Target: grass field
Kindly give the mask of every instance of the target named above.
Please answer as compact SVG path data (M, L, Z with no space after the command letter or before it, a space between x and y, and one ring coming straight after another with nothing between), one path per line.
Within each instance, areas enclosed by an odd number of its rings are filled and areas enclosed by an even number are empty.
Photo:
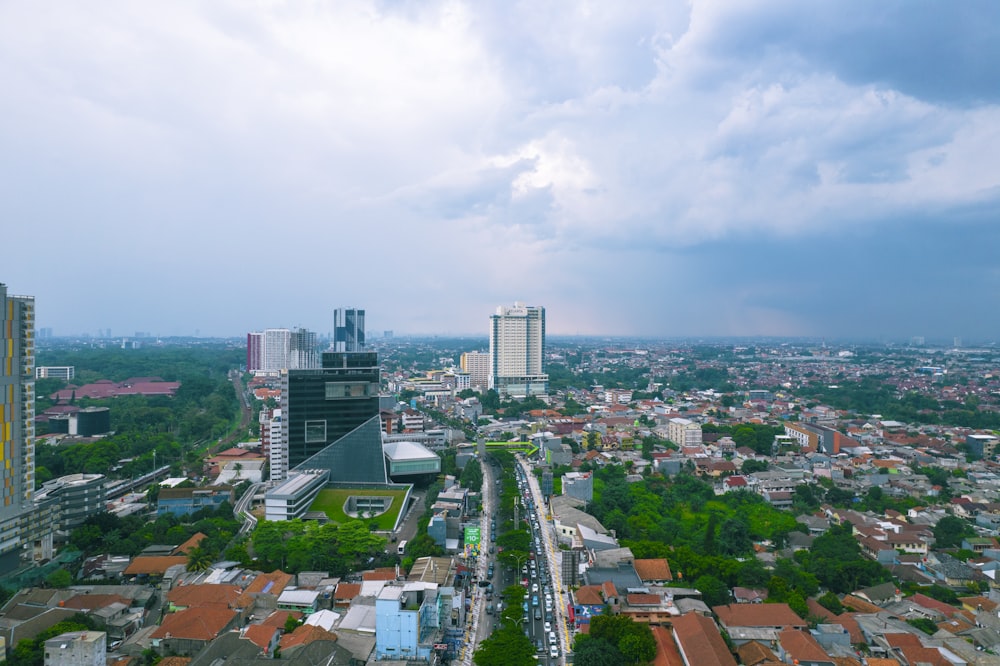
M342 523L353 519L344 512L344 506L350 496L363 496L378 497L389 496L393 497L392 503L387 511L374 518L379 530L390 530L394 527L403 503L406 493L405 489L396 490L378 489L337 489L322 489L309 509L313 511L323 511L333 522Z

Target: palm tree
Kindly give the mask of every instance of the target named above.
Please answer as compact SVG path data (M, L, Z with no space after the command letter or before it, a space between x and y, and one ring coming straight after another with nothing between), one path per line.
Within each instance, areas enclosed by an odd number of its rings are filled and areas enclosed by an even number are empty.
M198 572L207 570L211 565L214 559L211 553L197 545L188 552L188 561L185 569L190 572Z

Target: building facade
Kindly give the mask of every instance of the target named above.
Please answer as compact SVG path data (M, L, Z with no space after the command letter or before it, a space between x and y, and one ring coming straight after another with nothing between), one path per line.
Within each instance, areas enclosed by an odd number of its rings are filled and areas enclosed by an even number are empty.
M489 387L504 396L520 397L548 395L548 376L544 371L545 335L545 308L538 306L527 306L516 301L514 306L500 306L490 318Z
M317 350L317 338L316 333L303 328L293 329L273 328L258 332L247 333L247 368L248 372L276 374L282 370L291 369L307 369L319 367L320 362Z
M34 484L34 389L35 369L34 324L35 306L33 297L8 295L6 285L0 283L0 460L0 556L0 565L18 562L21 542L20 524L23 516L31 509Z
M287 468L291 469L325 449L334 442L379 414L379 390L380 372L377 355L373 352L323 352L321 369L289 370L281 374L282 386L281 455L287 456ZM272 467L271 478L276 481L285 478L276 476L276 470ZM272 441L272 461L275 446Z
M467 352L462 354L460 361L460 365L463 372L468 373L471 387L478 390L484 390L489 387L490 365L490 355L486 352Z
M51 378L59 379L67 381L74 379L75 375L75 366L41 366L36 368L36 379Z
M344 352L359 352L364 350L366 344L365 337L365 310L353 308L337 308L334 313L334 328L333 351Z

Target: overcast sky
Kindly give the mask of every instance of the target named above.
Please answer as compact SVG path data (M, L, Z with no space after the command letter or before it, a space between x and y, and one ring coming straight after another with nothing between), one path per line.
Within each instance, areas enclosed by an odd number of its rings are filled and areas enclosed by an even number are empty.
M997 338L1000 316L1000 2L733 0L691 3L670 1L383 2L279 1L81 2L0 2L0 283L37 299L37 323L63 335L84 332L233 335L256 329L300 325L326 333L336 306L366 307L369 332L486 334L489 313L515 300L546 306L549 333L672 336L705 335Z

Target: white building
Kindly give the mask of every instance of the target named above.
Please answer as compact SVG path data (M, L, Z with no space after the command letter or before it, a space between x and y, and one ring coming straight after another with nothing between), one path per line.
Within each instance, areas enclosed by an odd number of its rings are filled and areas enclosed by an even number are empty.
M45 641L44 646L44 666L105 666L107 655L107 638L105 632L95 631L80 631L61 634Z
M702 431L700 426L689 419L679 418L671 418L668 423L668 439L675 444L679 446L700 446L702 443Z
M467 352L462 354L460 362L462 371L469 374L470 378L471 387L478 389L484 390L489 387L490 364L490 354L485 352Z
M266 427L268 443L267 452L269 463L269 478L273 481L281 481L287 478L288 472L289 460L287 447L283 446L282 431L282 409L274 409L271 418L265 423L261 424L262 434Z
M544 373L545 329L545 309L539 306L528 306L516 301L513 307L500 306L490 320L489 387L506 396L523 397L534 395L546 395L548 391L548 375Z
M69 381L75 378L75 366L40 366L36 368L36 379L53 378Z
M293 329L273 328L264 330L262 334L252 332L248 336L248 345L259 344L260 367L256 372L275 374L284 369L310 369L320 367L320 359L317 349L317 338L316 333L303 328Z

